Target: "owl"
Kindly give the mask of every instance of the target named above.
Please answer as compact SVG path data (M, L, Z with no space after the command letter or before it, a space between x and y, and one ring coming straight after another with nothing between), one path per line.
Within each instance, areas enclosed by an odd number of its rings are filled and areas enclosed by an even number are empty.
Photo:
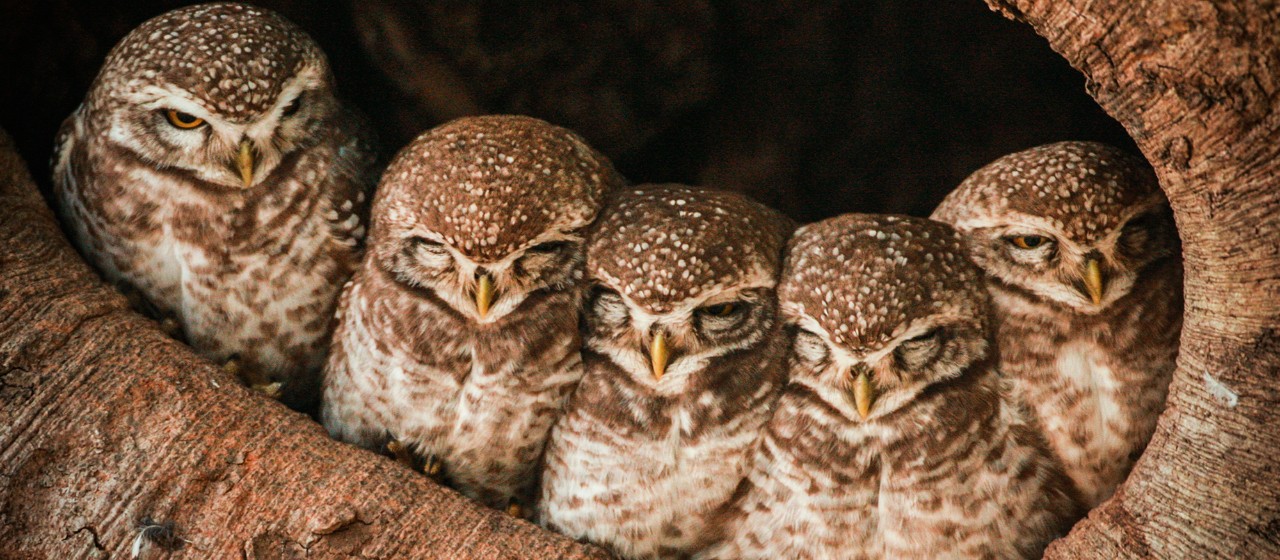
M965 235L972 256L984 270L996 308L1002 371L1035 411L1051 445L1090 507L1108 498L1125 478L1150 438L1165 401L1178 350L1183 308L1180 244L1170 208L1151 169L1139 158L1098 143L1064 142L1034 148L1000 158L967 178L934 212L935 218L952 224Z
M426 470L450 483L462 493L488 506L527 513L546 437L567 396L582 375L580 320L583 295L584 230L599 214L605 192L622 184L609 162L574 133L535 119L510 115L458 119L422 134L395 157L382 179L373 206L369 249L343 295L323 384L322 421L333 437L375 450L389 443L426 458Z
M685 557L704 532L708 514L728 498L747 467L747 454L784 384L787 337L778 316L775 287L791 222L772 210L734 193L675 185L650 185L611 195L597 224L590 230L587 255L588 277L593 286L585 310L584 376L547 444L538 519L545 525L570 536L606 545L625 558Z
M275 13L243 4L201 4L169 12L143 23L115 46L79 108L65 121L56 144L53 171L56 198L76 247L109 281L140 295L164 316L175 318L185 340L206 357L238 363L252 384L273 390L283 384L285 402L302 408L315 401L332 317L341 286L354 270L364 233L362 215L376 172L372 140L361 120L335 99L334 81L324 54L302 30Z
M698 556L705 558L806 558L829 559L1036 558L1051 539L1063 532L1080 511L1071 487L1024 408L1009 394L997 371L989 302L979 269L966 257L960 236L946 224L916 218L849 214L801 228L791 241L778 294L784 320L797 331L790 354L789 380L775 412L755 447L753 465L730 503L719 514L720 540Z

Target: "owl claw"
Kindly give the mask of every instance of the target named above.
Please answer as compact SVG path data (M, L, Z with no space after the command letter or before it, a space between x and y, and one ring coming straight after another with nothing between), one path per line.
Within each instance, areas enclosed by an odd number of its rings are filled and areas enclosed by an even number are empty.
M512 498L510 501L505 510L507 514L513 517L521 519L525 519L523 507Z
M437 481L441 479L444 465L442 460L431 454L426 460L423 471L426 474Z
M416 470L414 458L411 451L403 444L398 440L393 439L386 444L387 451L391 453L396 461L404 465L412 470Z
M269 383L263 383L250 385L250 388L263 394L273 399L277 400L281 397L283 385L281 382L273 382Z
M169 317L165 317L159 324L160 329L168 336L175 339L180 339L181 331L181 326L176 319Z

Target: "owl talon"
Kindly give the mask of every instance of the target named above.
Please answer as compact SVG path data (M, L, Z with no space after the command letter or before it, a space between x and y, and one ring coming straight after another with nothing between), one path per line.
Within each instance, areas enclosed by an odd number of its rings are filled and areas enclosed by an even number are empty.
M267 396L270 398L277 400L281 398L283 385L281 382L273 382L269 383L263 383L250 385L250 388Z
M161 331L171 338L178 339L180 340L182 332L180 323L173 317L166 317L158 324Z
M426 474L430 477L438 481L442 478L444 465L442 460L438 459L435 455L431 455L426 460L423 471Z
M239 360L232 358L223 363L222 367L225 372L236 377L240 377L243 368Z
M417 470L415 467L415 461L412 452L403 444L398 440L393 439L386 444L386 450L391 453L393 457L396 461L413 470Z
M525 519L523 507L513 499L512 499L505 509L506 513L511 516L520 519Z

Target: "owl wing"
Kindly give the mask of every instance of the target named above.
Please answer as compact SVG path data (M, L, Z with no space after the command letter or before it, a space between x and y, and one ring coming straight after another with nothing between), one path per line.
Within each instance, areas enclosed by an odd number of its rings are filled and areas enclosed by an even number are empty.
M382 163L379 157L376 136L372 128L363 116L352 110L342 110L337 117L337 125L334 131L338 138L330 172L326 179L328 183L322 190L329 198L331 211L327 216L336 238L353 247L362 247L367 230L369 206L382 168Z
M76 191L76 178L72 170L71 159L76 147L77 130L83 106L80 106L63 121L55 138L55 143L49 164L55 189L59 196L63 196L67 193Z

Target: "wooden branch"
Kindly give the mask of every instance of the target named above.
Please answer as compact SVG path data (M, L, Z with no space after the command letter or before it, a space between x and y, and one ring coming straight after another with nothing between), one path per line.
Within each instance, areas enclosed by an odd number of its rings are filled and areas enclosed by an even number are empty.
M162 334L152 322L130 311L123 297L100 281L68 245L6 134L0 131L0 558L129 558L142 519L173 523L181 546L171 557L208 558L536 558L540 557L605 558L602 552L480 506L387 459L329 439L317 423L239 386L229 375ZM162 558L161 545L148 540L142 547L143 558Z
M127 309L124 299L100 282L68 246L6 137L0 137L0 557L128 557L142 518L175 523L177 536L187 541L173 556L222 557L600 557L604 554L479 507L383 458L331 441L312 421L256 396ZM1047 552L1049 558L1280 558L1280 173L1280 6L1266 0L987 0L994 9L1030 25L1088 79L1088 89L1100 105L1127 128L1156 169L1174 207L1185 248L1187 310L1179 367L1156 436L1125 486ZM161 557L154 542L144 547L144 556Z
M1101 106L1126 127L1155 168L1173 206L1185 248L1186 315L1178 368L1167 406L1153 440L1126 483L1113 499L1098 507L1067 536L1050 547L1047 558L1280 558L1280 281L1280 60L1280 9L1274 1L1134 0L987 0L994 9L1029 24L1088 79L1088 89Z

